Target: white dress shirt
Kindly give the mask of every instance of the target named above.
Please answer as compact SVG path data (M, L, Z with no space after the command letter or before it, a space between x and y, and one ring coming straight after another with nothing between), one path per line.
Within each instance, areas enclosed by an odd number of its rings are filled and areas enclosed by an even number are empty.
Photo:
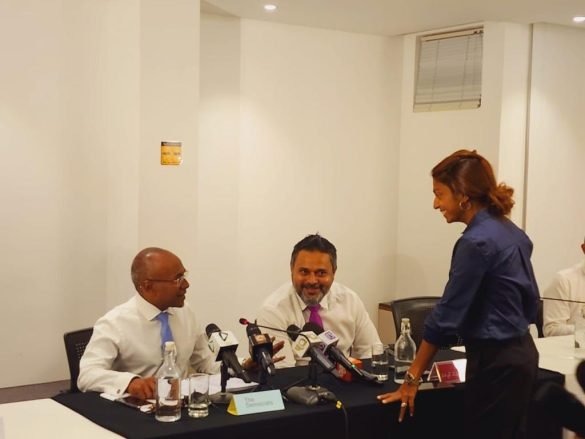
M380 342L380 338L360 298L355 292L341 284L334 282L329 291L322 299L319 313L323 322L324 329L333 331L339 339L337 347L346 355L350 355L355 358L371 358L371 344ZM271 294L261 307L257 317L258 324L286 330L291 324L302 328L309 318L310 312L295 290L290 281ZM306 364L306 360L294 357L289 337L284 334L266 330L277 339L274 341L285 340L284 348L278 353L285 356L285 360L276 363L276 367L289 367Z
M575 319L580 316L581 309L585 304L548 300L544 300L543 317L543 332L545 336L556 336L572 334L574 330ZM556 298L566 300L585 301L585 260L580 263L567 269L558 272L550 287L545 292L544 297Z
M153 376L163 361L161 338L161 322L155 318L161 311L148 302L137 293L129 301L114 308L96 322L93 334L80 362L80 372L78 380L78 388L83 391L96 391L117 394L124 393L130 381L137 376L144 377ZM215 373L219 372L219 364L212 356L207 346L207 338L202 328L198 323L194 313L187 301L182 308L168 308L169 323L177 349L177 364L184 376L189 372L189 367L200 372Z

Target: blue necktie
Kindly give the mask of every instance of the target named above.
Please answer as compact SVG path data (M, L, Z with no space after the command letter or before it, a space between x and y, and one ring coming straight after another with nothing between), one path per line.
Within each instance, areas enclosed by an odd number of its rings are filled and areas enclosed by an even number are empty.
M156 316L156 319L160 321L161 325L161 331L160 329L161 337L161 342L163 353L166 341L173 341L173 337L168 321L169 316L168 313L163 311Z

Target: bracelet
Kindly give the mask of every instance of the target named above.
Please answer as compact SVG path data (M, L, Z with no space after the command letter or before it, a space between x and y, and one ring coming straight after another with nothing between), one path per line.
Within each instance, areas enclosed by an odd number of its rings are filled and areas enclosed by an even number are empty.
M420 383L419 381L412 373L408 371L405 375L404 382L408 385L412 385L418 387Z

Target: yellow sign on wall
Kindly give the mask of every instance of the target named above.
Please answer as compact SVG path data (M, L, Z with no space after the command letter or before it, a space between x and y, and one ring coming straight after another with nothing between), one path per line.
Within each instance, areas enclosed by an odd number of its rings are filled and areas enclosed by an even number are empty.
M161 144L161 165L180 165L182 162L182 151L181 153L182 146L182 142L178 142L162 141Z

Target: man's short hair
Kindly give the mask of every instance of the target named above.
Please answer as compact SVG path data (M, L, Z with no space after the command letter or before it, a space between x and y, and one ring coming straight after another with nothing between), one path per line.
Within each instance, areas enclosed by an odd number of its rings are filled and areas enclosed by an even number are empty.
M337 255L335 246L325 238L318 234L308 235L296 244L293 249L290 263L292 268L296 260L298 253L303 250L308 251L316 251L328 254L334 271L337 269Z

